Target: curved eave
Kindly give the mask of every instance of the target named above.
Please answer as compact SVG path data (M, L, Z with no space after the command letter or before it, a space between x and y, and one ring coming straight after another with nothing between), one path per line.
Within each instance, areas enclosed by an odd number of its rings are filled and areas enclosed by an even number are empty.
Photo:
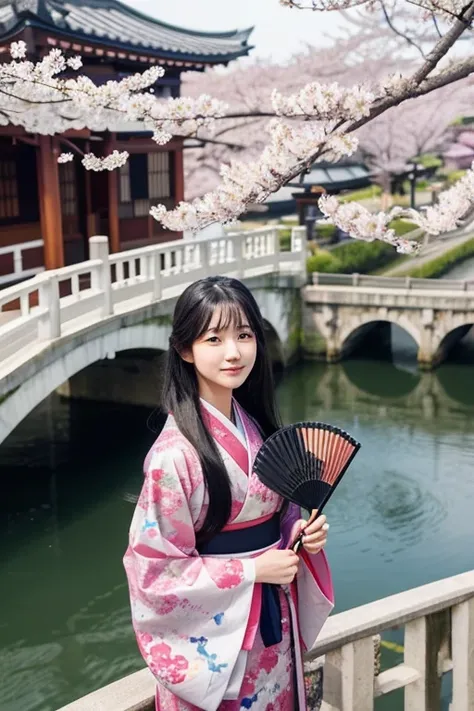
M143 20L159 27L174 31L184 36L199 37L209 39L242 38L243 41L247 41L254 28L253 26L240 31L234 30L218 32L208 32L195 30L184 28L168 23L167 23L145 14L117 0L115 4L122 10L124 15L128 15Z
M322 181L315 183L288 183L292 187L305 189L298 197L307 197L313 193L310 192L313 185L319 185L329 192L340 192L344 190L353 190L369 186L372 183L370 175L369 175L356 178L338 181ZM315 192L314 194L315 198L317 195Z
M78 32L73 32L36 20L27 19L19 22L6 33L0 37L0 42L7 42L14 37L26 27L36 28L55 36L60 40L79 41L92 45L99 45L114 50L125 51L131 54L146 55L159 59L196 64L225 64L248 54L255 46L247 45L240 50L226 54L212 55L172 52L167 50L163 50L148 46L125 43L119 43L106 37Z

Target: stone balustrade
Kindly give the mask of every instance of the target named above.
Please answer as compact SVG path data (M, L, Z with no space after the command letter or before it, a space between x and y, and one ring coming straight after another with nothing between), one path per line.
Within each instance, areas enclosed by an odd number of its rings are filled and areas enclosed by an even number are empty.
M179 240L113 254L109 254L107 236L92 237L90 241L90 259L74 265L41 273L33 278L0 291L0 378L3 371L7 372L12 357L17 364L20 353L27 357L33 357L50 342L75 332L86 325L103 320L115 314L124 314L140 306L178 296L189 283L203 277L215 274L232 276L243 279L272 273L299 274L306 275L306 252L304 248L304 228L292 228L291 250L280 252L277 226L247 231L230 231L222 237L202 240Z
M474 711L474 570L419 587L331 616L323 629L316 645L306 656L306 673L310 677L316 673L316 683L320 683L321 675L317 673L323 659L323 702L309 707L309 711L364 711L373 711L375 699L398 689L404 689L404 711L441 711L441 680L445 673L452 672L452 699L449 711ZM153 711L155 680L146 668L65 706L61 711ZM378 672L374 649L374 637L392 628L404 628L404 656L402 664Z

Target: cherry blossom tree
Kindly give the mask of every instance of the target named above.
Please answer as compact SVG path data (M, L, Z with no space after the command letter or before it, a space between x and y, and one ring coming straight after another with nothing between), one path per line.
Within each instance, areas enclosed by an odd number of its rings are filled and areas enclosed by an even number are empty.
M383 188L384 192L389 193L393 176L406 172L408 163L418 156L441 149L449 131L449 127L453 120L471 108L474 98L474 89L467 79L452 85L447 86L432 94L424 96L390 109L370 123L363 126L357 133L362 153L366 162L373 171L375 180Z
M295 56L284 66L265 61L250 64L238 63L224 71L212 69L203 74L195 72L184 75L183 92L192 97L197 97L205 92L228 104L231 111L241 113L244 108L247 115L232 119L228 118L219 121L219 126L213 126L212 134L201 134L204 140L197 148L193 146L185 152L186 198L191 199L200 196L219 185L221 164L229 162L234 156L246 161L255 160L265 147L268 139L267 128L272 109L272 93L275 86L282 93L291 93L295 86L308 84L316 78L320 82L338 82L347 86L363 82L365 77L374 75L374 67L379 79L402 68L409 69L409 62L403 55L400 41L388 27L383 27L376 32L371 25L363 26L354 31L332 39L331 44L323 48L308 46L305 51Z
M417 98L429 95L469 76L474 72L474 56L455 58L447 55L461 36L470 33L474 12L474 0L463 4L458 0L420 0L420 18L430 22L436 17L437 36L410 69L379 78L374 64L370 73L351 87L334 81L319 82L315 76L299 89L273 89L270 108L251 112L253 118L268 119L266 144L255 159L246 162L234 159L220 169L221 181L216 188L189 203L181 203L171 211L160 205L151 208L151 214L166 227L173 230L197 230L215 222L229 222L244 212L249 204L263 201L272 193L310 167L318 159L334 161L355 151L359 144L356 132L389 110ZM26 44L18 42L12 45L12 61L0 66L0 120L23 126L29 131L50 133L86 125L97 130L107 128L111 119L120 116L127 121L141 121L158 143L164 144L174 135L196 136L226 120L248 118L249 112L245 106L237 110L230 108L223 101L204 95L195 99L187 98L158 100L150 91L163 70L155 67L130 77L96 87L88 77L60 78L63 71L80 69L80 58L67 58L57 49L36 64L26 61ZM373 215L356 203L340 204L335 197L321 197L320 206L329 219L356 238L368 240L381 239L396 245L400 251L413 251L418 245L396 237L389 225L395 216L406 215L426 231L435 234L455 228L474 200L474 171L470 170L454 187L440 195L439 203L421 212L397 208ZM284 0L290 11L305 7L315 10L347 9L350 5L363 5L363 0ZM119 154L102 159L90 155L84 158L86 167L93 169L112 168L126 159L126 155ZM379 0L371 0L372 12L380 11Z

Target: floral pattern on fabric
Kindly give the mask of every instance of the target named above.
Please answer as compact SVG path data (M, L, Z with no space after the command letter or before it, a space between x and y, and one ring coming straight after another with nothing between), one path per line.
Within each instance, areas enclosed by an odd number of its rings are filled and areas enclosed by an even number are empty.
M254 600L255 566L251 556L198 556L195 535L205 517L208 501L197 453L179 431L173 417L169 416L165 426L145 460L145 479L131 525L129 545L124 560L129 586L133 624L141 654L157 681L157 711L205 711L250 709L254 711L293 711L295 694L304 688L298 637L296 637L296 653L292 648L291 612L295 605L282 589L280 595L284 621L282 643L269 648L264 647L257 628L254 641L244 648L244 641ZM244 438L231 423L209 406L209 427L229 474L232 493L232 521L241 525L274 514L281 506L281 499L261 484L251 468L262 440L257 428L240 407L239 414L246 433ZM317 616L319 629L332 606L316 588L321 604ZM296 655L296 687L294 683L294 651ZM308 577L308 587L317 588Z

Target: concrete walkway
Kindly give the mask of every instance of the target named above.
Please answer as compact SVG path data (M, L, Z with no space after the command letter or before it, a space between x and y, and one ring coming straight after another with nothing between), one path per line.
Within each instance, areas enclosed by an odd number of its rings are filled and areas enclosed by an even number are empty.
M421 254L415 257L408 257L397 265L384 271L380 276L396 276L404 273L408 270L422 265L440 256L446 252L468 241L474 237L474 225L469 225L469 232L456 235L445 239L432 237L433 243L423 248ZM408 232L407 237L410 237Z

